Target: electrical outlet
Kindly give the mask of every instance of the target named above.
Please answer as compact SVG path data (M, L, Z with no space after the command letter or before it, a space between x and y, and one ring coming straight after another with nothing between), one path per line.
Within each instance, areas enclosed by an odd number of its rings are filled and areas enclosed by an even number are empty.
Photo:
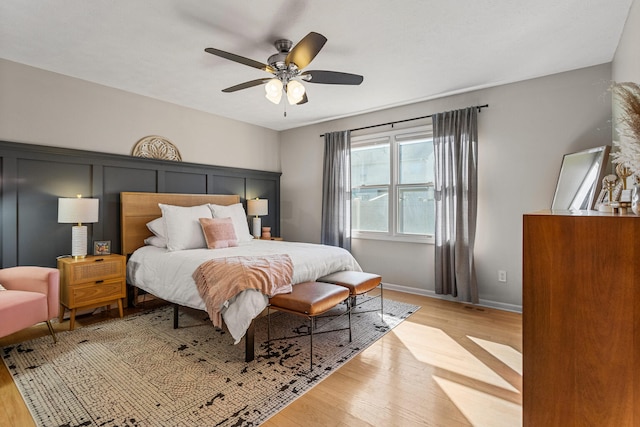
M503 270L499 270L498 273L498 281L501 282L507 282L507 272Z

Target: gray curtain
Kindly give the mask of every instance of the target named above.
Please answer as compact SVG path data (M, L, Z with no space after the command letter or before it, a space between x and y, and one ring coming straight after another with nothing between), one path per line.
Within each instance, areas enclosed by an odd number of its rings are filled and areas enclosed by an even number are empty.
M432 115L435 162L435 193L436 205L435 238L436 242L435 253L435 289L437 294L445 294L455 296L459 301L478 303L477 281L474 262L474 251L477 211L477 107Z
M323 191L322 212L321 243L336 246L351 250L351 202L350 197L351 189L350 180L351 176L350 159L350 131L338 131L340 132L325 133L325 141L323 175Z

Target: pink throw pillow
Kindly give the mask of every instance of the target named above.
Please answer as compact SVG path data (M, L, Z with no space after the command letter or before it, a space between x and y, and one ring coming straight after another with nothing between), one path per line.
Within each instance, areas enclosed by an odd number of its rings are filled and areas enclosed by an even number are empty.
M231 218L199 218L200 223L204 234L208 249L214 249L238 246L238 241Z

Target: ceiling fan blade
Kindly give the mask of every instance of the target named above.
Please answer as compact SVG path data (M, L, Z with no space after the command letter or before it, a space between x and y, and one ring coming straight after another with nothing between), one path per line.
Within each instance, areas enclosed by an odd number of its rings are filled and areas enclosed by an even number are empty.
M288 54L285 60L286 65L288 66L293 63L300 69L306 67L315 57L325 44L327 40L323 35L315 32L311 32L294 46Z
M213 48L206 48L205 52L239 63L268 72L273 74L274 70L271 66L254 60L221 50Z
M317 70L311 70L304 72L300 75L304 81L311 83L331 84L352 85L357 85L361 84L363 80L363 76L354 74L340 72Z
M270 80L272 79L269 78L263 78L245 82L228 88L222 90L222 92L228 93L256 86L266 83Z
M303 96L302 100L297 103L296 105L300 105L304 104L308 102L308 98L306 92Z

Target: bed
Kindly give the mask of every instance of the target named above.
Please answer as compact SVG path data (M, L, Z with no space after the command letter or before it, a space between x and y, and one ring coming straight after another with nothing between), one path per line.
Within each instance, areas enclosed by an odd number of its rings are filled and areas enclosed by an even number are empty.
M292 284L315 280L319 277L338 271L349 270L361 271L360 266L348 251L341 248L314 244L254 239L248 231L247 217L238 195L208 195L123 192L121 196L121 212L122 250L127 256L127 280L130 285L174 304L174 327L177 327L178 306L185 306L206 311L205 303L199 292L193 277L194 270L208 260L235 257L254 257L286 255L291 261L293 268L291 279ZM186 248L169 244L164 248L159 245L149 244L153 236L147 224L161 217L166 221L165 227L169 229L172 218L169 208L190 207L197 209L206 203L221 207L212 215L222 217L230 212L239 237L237 246L209 249L197 246ZM268 297L259 292L246 290L225 301L222 317L236 344L245 336L245 360L250 361L254 358L253 319L261 313L267 305ZM189 233L181 227L180 235Z

